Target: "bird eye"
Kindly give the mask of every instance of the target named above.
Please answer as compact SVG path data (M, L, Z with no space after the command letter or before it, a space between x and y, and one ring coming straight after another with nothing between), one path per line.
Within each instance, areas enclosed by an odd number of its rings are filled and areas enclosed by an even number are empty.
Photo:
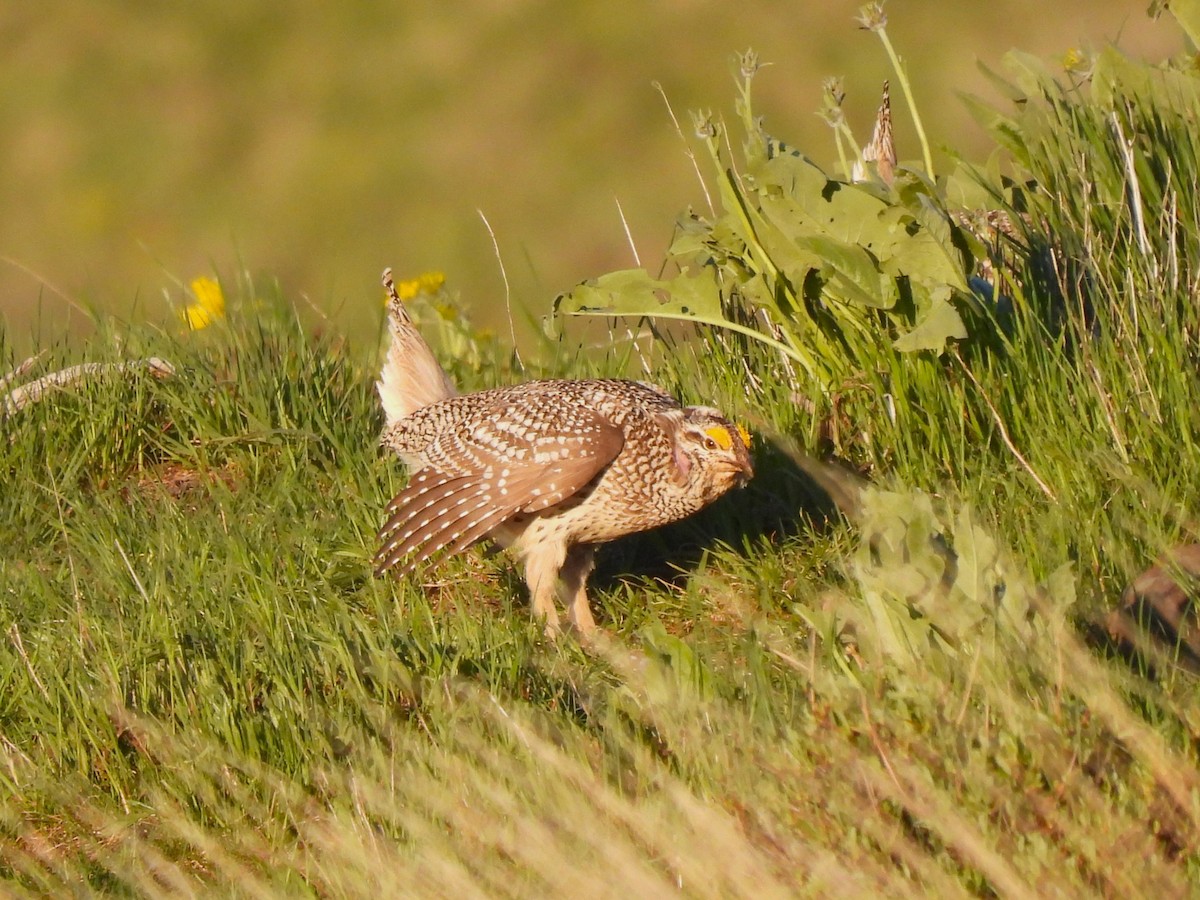
M717 449L718 445L716 441L711 437L706 437L704 445L706 449L711 451Z

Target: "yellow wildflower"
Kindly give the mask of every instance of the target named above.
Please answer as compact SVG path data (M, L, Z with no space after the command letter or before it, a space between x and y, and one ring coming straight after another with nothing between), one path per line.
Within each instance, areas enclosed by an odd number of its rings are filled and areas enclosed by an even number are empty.
M1070 72L1075 72L1085 68L1088 60L1083 51L1077 48L1070 48L1064 55L1062 59L1062 65L1065 71Z
M214 279L207 277L198 277L191 281L189 287L194 300L183 309L181 315L191 330L199 330L208 326L225 315L225 300L219 283Z
M396 284L396 291L401 300L409 300L421 294L432 295L442 288L445 282L445 274L440 271L428 271L413 279L400 282Z

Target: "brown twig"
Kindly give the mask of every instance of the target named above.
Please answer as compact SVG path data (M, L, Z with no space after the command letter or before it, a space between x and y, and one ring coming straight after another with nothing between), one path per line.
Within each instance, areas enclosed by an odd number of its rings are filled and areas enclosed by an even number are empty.
M8 373L0 377L0 389L11 383L29 371L45 355L47 351L43 350L37 354L25 360Z
M51 373L14 389L0 398L0 413L11 415L42 399L47 392L54 388L64 387L80 381L89 376L116 372L121 373L145 368L157 377L162 378L174 375L175 367L167 361L156 357L117 363L84 363Z

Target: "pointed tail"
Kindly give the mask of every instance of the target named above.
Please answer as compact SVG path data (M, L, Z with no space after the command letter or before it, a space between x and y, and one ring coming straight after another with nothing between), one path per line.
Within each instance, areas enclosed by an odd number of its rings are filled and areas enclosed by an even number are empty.
M390 336L390 344L377 387L385 414L386 424L390 426L420 408L457 395L455 387L437 361L430 347L417 330L394 285L391 268L383 270L382 282L388 294L388 321Z

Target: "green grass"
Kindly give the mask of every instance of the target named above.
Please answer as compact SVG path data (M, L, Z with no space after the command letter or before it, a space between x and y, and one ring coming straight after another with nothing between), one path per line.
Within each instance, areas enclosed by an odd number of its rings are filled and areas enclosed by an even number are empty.
M1192 145L1200 78L1182 66L1161 74L1113 57L1096 61L1100 90L1053 84L1025 62L1016 113L987 114L1008 157L977 177L994 205L1028 213L997 271L1016 312L1004 326L956 301L972 333L944 353L896 350L897 323L867 316L846 357L822 361L839 382L809 381L761 341L702 326L627 338L623 323L598 337L606 352L576 351L574 324L519 365L496 340L447 325L452 377L467 389L532 375L639 374L644 371L688 401L713 403L756 426L756 480L688 522L606 548L592 593L606 639L586 650L568 638L549 645L529 618L523 586L503 559L474 551L407 580L377 579L369 571L376 524L403 474L378 451L377 345L349 343L269 285L230 285L227 318L193 334L105 323L82 349L48 351L22 382L81 360L110 363L160 356L175 367L166 379L135 369L95 375L0 418L0 878L13 893L325 895L520 896L543 895L1191 895L1200 876L1200 702L1194 675L1169 663L1150 674L1106 646L1102 624L1126 583L1168 546L1196 539L1199 315L1191 295L1200 265L1200 212L1189 188L1200 176ZM1134 143L1139 205L1110 124L1112 107ZM0 373L20 363L0 331ZM1078 159L1088 159L1088 190L1080 190Z

